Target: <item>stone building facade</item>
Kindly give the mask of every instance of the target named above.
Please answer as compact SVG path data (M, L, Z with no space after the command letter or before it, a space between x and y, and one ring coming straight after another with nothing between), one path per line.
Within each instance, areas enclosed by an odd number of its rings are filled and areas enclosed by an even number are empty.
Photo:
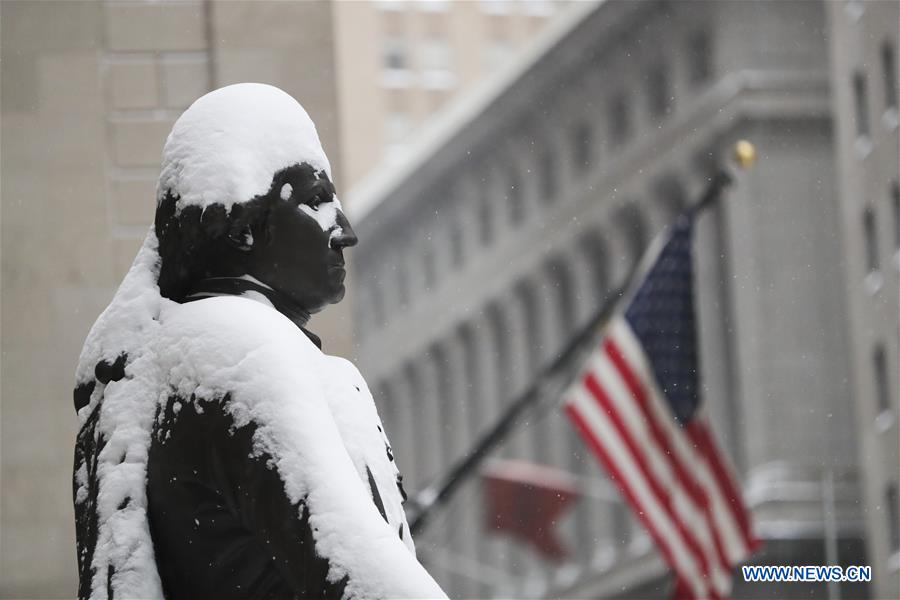
M377 174L358 187L350 203L361 241L355 259L359 363L375 393L401 467L413 491L431 482L460 457L630 271L651 239L704 188L711 162L739 138L751 139L760 153L757 167L740 175L726 200L700 217L695 254L704 401L721 443L740 475L764 550L752 559L761 564L825 564L830 540L841 564L866 564L848 340L852 327L846 304L839 186L834 174L835 136L831 107L827 8L821 2L609 2L579 5L545 33L533 50L491 87L454 105L408 154L401 168ZM660 597L666 594L667 572L646 534L635 523L559 411L553 410L521 427L496 454L538 461L578 475L588 496L558 525L573 553L562 565L549 565L518 544L483 533L480 490L474 478L418 539L419 553L451 595L461 597ZM735 597L826 596L825 584L746 584L736 578ZM844 598L866 593L864 586L844 585Z
M853 369L853 392L860 462L865 465L861 486L866 525L868 556L874 571L874 597L900 597L900 431L900 289L897 282L900 271L900 110L898 105L900 70L897 55L900 42L900 2L842 2L828 4L831 39L832 96L842 217L842 234L845 240L846 292L852 330L850 363Z

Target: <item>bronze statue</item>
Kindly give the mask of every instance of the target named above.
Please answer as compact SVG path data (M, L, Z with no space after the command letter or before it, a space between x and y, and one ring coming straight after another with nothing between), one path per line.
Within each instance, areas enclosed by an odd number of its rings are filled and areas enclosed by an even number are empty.
M358 242L334 192L329 164L310 118L294 99L271 85L241 84L219 89L197 100L176 122L165 146L154 226L114 298L90 331L79 363L74 400L80 423L75 455L74 491L81 598L175 598L443 597L443 592L417 561L402 504L405 496L389 444L365 381L350 362L323 354L318 338L305 329L310 315L344 297L344 251Z

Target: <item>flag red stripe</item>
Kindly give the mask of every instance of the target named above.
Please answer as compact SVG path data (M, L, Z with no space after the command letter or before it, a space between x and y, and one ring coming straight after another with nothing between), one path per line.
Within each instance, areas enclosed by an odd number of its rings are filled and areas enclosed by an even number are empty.
M688 467L688 472L693 475L710 500L712 513L716 524L716 532L721 538L729 565L736 564L744 559L748 553L748 547L739 524L728 506L727 491L720 486L707 459L701 454L701 450L682 427L678 424L660 391L647 381L652 381L649 366L642 363L646 358L640 345L629 325L623 318L612 322L609 327L609 335L613 338L626 361L645 384L644 389L648 397L650 409L667 432L680 460ZM745 510L742 503L738 507L741 511Z
M585 386L615 427L639 468L641 474L647 482L650 488L676 528L679 534L699 565L703 576L708 582L710 578L710 568L705 554L695 536L685 526L684 520L680 518L673 505L671 493L662 487L659 480L654 474L647 463L646 455L637 445L631 432L623 422L620 414L611 404L606 392L599 383L592 373L588 372L585 376L583 381ZM677 567L672 563L673 568Z
M726 572L730 571L730 564L726 556L712 513L709 498L694 477L690 476L671 443L666 433L649 406L649 401L645 388L638 379L611 337L607 336L603 343L603 349L620 374L641 412L650 430L652 437L662 452L677 479L702 512L708 525L719 564Z
M723 491L727 500L726 504L733 517L738 524L749 553L759 546L759 542L752 533L747 512L744 508L741 495L728 470L721 461L716 446L705 424L699 419L694 419L687 424L685 428L690 439L694 442L709 465L719 486Z
M585 420L576 407L570 403L566 403L563 408L589 447L605 468L632 508L642 507L621 472L609 455L589 424ZM656 545L667 564L674 567L677 563L667 542L656 528L649 516L649 510L634 510L638 518L655 541ZM690 590L689 586L685 585L685 590Z

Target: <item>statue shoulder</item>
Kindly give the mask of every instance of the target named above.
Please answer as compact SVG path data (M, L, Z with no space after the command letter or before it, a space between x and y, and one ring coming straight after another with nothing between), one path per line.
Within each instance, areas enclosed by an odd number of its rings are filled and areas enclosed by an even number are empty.
M191 386L214 386L211 391L225 392L238 388L248 388L261 393L272 388L285 389L286 385L300 385L310 378L321 352L292 322L274 309L254 300L231 296L210 298L166 307L161 316L161 326L155 349L157 360L164 372L168 372L170 385L184 392L191 391Z
M361 373L356 365L348 359L339 356L323 354L323 356L331 371L345 381L350 382L354 384L363 386L367 389L366 383Z
M163 310L161 317L162 329L161 336L168 341L198 337L207 345L215 342L244 351L276 343L289 344L297 340L306 340L305 336L290 320L273 308L258 301L236 296L221 296L208 298L187 303L170 305Z

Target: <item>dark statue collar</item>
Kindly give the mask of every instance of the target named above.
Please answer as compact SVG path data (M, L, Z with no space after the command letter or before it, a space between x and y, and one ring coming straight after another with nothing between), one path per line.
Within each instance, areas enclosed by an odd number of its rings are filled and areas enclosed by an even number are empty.
M321 339L304 327L311 317L309 312L300 307L283 294L257 281L238 277L214 277L200 280L191 286L183 301L189 302L206 298L220 296L240 296L247 292L256 292L264 296L278 311L289 319L321 350L322 346Z

